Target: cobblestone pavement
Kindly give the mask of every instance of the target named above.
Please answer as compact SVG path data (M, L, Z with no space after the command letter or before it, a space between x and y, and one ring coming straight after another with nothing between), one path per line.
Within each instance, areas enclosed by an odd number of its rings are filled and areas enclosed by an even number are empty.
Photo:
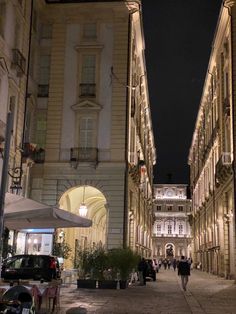
M168 314L174 313L179 314L192 313L197 314L204 313L215 314L222 313L227 314L229 313L236 314L236 284L231 280L227 280L196 270L192 271L186 293L183 291L180 284L180 279L172 269L168 270L161 269L157 276L157 282L148 281L146 286L133 285L124 290L81 289L77 289L75 284L68 285L64 285L61 290L61 299L59 313L64 314L85 314L89 313L110 314L155 314L159 313Z

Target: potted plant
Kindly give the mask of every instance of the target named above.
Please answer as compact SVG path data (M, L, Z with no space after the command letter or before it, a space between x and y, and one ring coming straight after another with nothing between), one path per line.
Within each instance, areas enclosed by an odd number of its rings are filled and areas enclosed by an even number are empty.
M87 248L82 248L80 247L76 249L76 256L75 261L76 259L75 267L78 268L78 275L77 284L77 288L82 288L95 289L96 287L96 279L94 279L92 275L93 263L93 253L91 249Z
M116 289L117 287L117 281L113 279L113 275L112 270L109 264L108 255L108 254L104 247L100 246L97 246L94 250L92 255L93 261L93 275L98 281L98 288L101 289Z
M120 288L123 289L127 287L128 285L128 280L129 276L133 269L137 267L139 256L129 248L115 248L111 250L110 250L108 254L110 263L112 265L113 269L117 271L119 273L120 283Z

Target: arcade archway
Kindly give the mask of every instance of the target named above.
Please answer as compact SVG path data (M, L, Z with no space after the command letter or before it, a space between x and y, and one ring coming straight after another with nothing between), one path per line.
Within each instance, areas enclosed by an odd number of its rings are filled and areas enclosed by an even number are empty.
M75 255L75 251L78 246L83 248L88 247L92 247L98 244L106 245L107 239L107 220L108 218L106 206L107 201L103 193L96 188L87 185L72 188L66 191L60 198L59 203L60 208L79 215L79 207L83 202L87 208L87 213L85 217L92 220L92 226L88 228L70 228L58 230L63 236L62 240L69 244L72 250L72 259L66 261L66 267L73 267L73 259Z

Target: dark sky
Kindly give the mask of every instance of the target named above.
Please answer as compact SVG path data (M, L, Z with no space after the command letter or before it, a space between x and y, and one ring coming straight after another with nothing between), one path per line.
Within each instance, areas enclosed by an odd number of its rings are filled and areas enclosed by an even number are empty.
M208 64L213 39L222 0L142 0L144 30L146 49L146 61L149 89L149 93L152 115L154 134L157 152L157 164L154 169L154 183L167 183L167 174L172 173L172 183L189 183L189 172L187 161L200 100Z

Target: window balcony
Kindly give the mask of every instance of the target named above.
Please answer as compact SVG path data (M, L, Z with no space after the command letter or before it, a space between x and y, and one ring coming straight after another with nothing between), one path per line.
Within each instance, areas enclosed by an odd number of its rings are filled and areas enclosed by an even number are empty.
M38 95L36 96L41 97L48 97L49 93L49 85L44 84L40 84L39 86L38 84Z
M96 95L96 84L91 84L83 83L81 84L80 85L80 97L95 97Z
M6 124L1 120L0 121L0 143L4 141L5 139Z
M25 75L26 67L26 60L22 54L19 49L12 49L12 54L13 52L12 59L12 64L14 68L15 68L17 72L17 76L21 77L24 73Z
M230 175L232 174L232 166L231 153L227 152L223 152L221 156L216 165L216 172L215 176L216 184L219 185L225 182L229 176Z
M36 163L44 163L45 159L45 151L43 148L39 148L35 147L37 146L36 144L28 143L24 143L22 154L23 159L30 159Z
M70 149L70 161L73 166L76 166L78 163L83 162L91 162L97 164L98 160L98 150L97 148L81 147L75 147Z
M230 104L229 97L226 97L223 102L223 109L225 116L230 116Z

